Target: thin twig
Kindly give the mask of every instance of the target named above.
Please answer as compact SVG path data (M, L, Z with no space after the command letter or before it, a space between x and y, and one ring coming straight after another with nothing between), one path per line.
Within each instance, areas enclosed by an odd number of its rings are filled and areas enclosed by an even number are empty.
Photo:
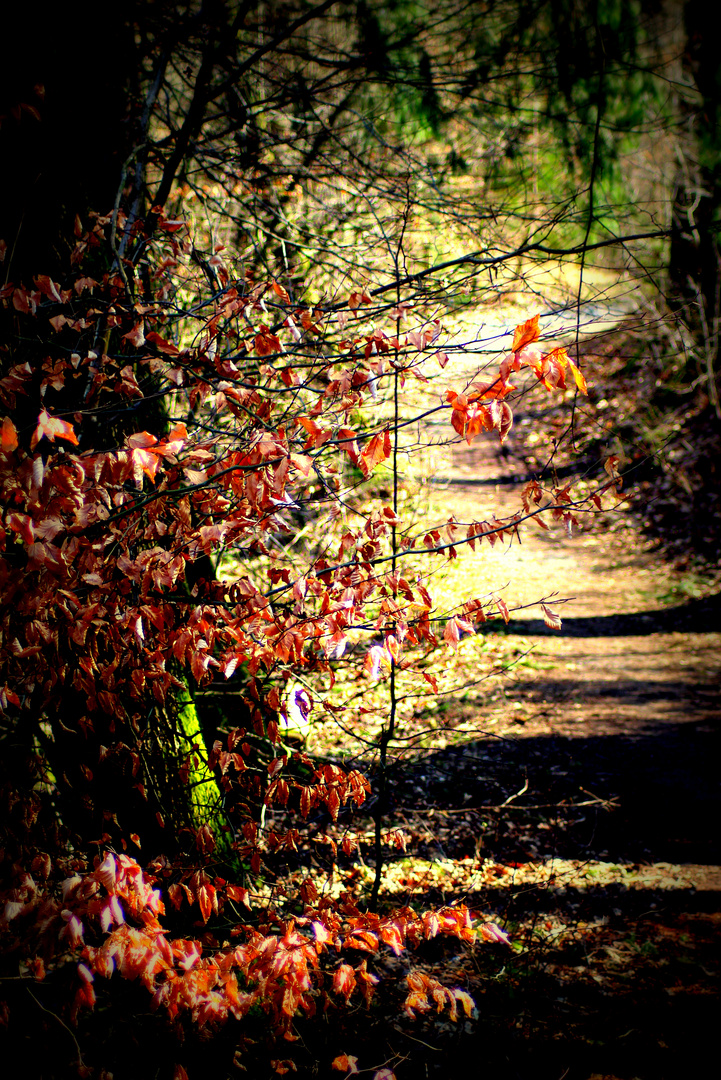
M42 1004L29 988L28 993L42 1011L50 1015L67 1031L75 1046L77 1053L77 1064L79 1068L85 1069L85 1065L79 1044L74 1034L67 1024L54 1012Z

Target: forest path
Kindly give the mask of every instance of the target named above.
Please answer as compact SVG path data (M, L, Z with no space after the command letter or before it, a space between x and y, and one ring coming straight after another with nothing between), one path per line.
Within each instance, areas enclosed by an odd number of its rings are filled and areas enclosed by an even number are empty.
M435 903L467 902L478 915L494 918L510 935L513 949L484 945L470 962L459 954L439 956L433 971L444 982L462 978L479 1005L481 1020L469 1042L457 1041L455 1067L491 1075L528 1080L669 1080L693 1075L710 1052L721 981L721 788L718 777L721 760L721 604L712 582L678 578L625 512L571 538L562 530L525 526L520 544L485 546L467 559L480 593L500 592L515 612L507 627L495 622L482 628L529 654L511 670L447 705L443 724L473 720L478 737L448 743L401 767L396 792L397 808L429 867L404 868L401 885L417 881ZM519 505L518 466L486 445L450 448L450 468L435 472L432 486L439 519L469 521L514 513ZM556 592L549 604L564 617L561 631L550 631L531 604ZM445 1043L430 1024L414 1033L429 1045ZM441 1075L448 1066L432 1059L425 1075Z
M624 513L570 537L561 526L546 531L533 524L526 525L518 543L483 550L483 591L502 594L511 608L520 607L504 631L505 636L521 637L531 653L533 667L522 664L506 678L503 694L495 702L487 701L483 724L492 734L518 743L566 745L576 760L587 759L578 783L605 799L618 799L624 843L612 843L615 858L694 862L706 887L721 889L721 838L715 825L721 818L719 692L721 681L721 596L697 581L683 583L640 532L632 516ZM482 447L453 450L453 482L441 487L443 508L463 521L512 513L519 505L518 485L503 484L503 458ZM556 593L549 605L563 616L561 631L548 630L534 602ZM628 832L628 813L641 817L635 844ZM684 595L683 585L696 596Z

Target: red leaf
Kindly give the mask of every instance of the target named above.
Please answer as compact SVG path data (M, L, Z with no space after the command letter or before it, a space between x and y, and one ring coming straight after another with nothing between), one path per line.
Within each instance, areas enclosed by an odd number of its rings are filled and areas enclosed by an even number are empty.
M290 456L290 461L293 466L301 472L303 476L308 476L313 464L312 458L306 455L302 455L291 453Z
M398 926L393 923L390 923L380 928L380 936L383 942L389 946L397 957L403 949L403 939Z
M438 692L438 685L436 677L432 674L427 672L423 672L423 676L424 678L434 690L434 694Z
M143 431L129 436L126 441L127 446L132 449L147 449L154 446L158 443L158 439L150 433Z
M146 341L155 344L160 352L170 356L179 356L179 351L177 347L163 338L157 333L153 331L148 333L145 338Z
M457 623L455 618L450 618L447 622L443 634L443 638L450 647L455 651L457 648L460 640L460 636Z
M604 469L615 485L617 494L621 489L622 483L622 479L617 467L621 458L617 455L611 455L604 464Z
M356 432L348 428L339 428L337 434L338 441L341 447L348 455L354 464L358 464L359 450L356 438Z

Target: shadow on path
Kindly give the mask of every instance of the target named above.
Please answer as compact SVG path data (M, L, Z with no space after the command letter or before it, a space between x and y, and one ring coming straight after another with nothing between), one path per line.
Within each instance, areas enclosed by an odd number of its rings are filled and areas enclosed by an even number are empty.
M558 735L484 739L424 755L397 766L393 786L396 811L422 814L435 807L443 821L443 812L452 811L454 826L447 838L457 849L441 853L453 857L471 854L482 830L484 854L499 861L532 861L539 858L600 859L615 862L658 862L721 865L721 785L718 778L721 759L721 723L687 721L679 724L664 724L641 733L563 737ZM527 791L516 795L527 781Z

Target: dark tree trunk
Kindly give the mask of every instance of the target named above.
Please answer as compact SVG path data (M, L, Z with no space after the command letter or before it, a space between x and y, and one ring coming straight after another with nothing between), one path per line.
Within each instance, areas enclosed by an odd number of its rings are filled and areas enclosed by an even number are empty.
M132 116L137 113L136 54L131 4L100 4L83 2L73 4L70 11L63 5L16 5L13 14L14 30L4 29L2 76L2 127L0 131L0 235L8 247L4 270L10 280L30 283L35 273L59 274L64 268L72 245L75 214L85 217L89 209L104 214L112 210L123 175L123 165L136 137Z

